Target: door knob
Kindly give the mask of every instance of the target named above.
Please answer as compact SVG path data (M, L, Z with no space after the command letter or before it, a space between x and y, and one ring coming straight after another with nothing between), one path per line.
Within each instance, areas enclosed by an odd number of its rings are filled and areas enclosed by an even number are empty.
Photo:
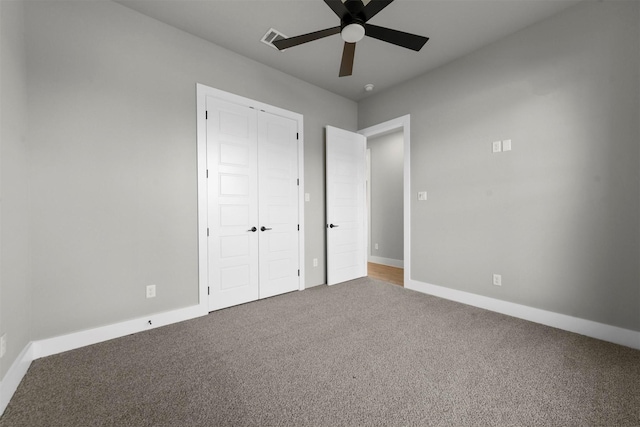
M265 231L273 229L271 228L267 228L264 226L263 226L259 229L264 232Z
M246 231L250 232L256 232L257 230L257 229L255 226L250 229Z
M335 228L340 226L332 224L331 224L330 223L329 228Z

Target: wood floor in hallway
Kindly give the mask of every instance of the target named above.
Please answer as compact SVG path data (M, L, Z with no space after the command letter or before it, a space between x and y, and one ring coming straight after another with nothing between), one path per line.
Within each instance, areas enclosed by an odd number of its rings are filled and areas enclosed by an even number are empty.
M404 284L404 270L401 268L394 267L368 262L368 275L369 277L389 282L396 285L403 286Z

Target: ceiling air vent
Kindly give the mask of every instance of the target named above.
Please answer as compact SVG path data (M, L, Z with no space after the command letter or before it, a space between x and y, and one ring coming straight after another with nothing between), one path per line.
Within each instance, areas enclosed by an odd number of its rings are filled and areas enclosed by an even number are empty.
M274 41L287 38L285 35L278 31L272 28L262 37L261 42L262 42L271 47L277 50L277 47L273 45Z

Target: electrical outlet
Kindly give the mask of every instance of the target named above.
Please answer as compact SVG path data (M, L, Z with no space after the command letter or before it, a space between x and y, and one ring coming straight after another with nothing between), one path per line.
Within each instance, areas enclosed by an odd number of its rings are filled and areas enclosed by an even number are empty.
M156 295L156 285L148 285L146 288L146 298L154 298Z
M510 139L502 141L502 151L504 152L511 151L512 147L512 141L513 140Z
M309 202L310 200L310 193L305 193L304 198L305 196L305 202Z
M315 258L313 260L313 267L318 267L318 260L319 259Z
M375 243L375 250L378 250L379 248L379 247L378 243Z
M502 286L502 279L500 274L493 274L493 285L498 286Z
M6 355L7 347L7 335L5 332L0 338L0 358L4 357L5 353Z

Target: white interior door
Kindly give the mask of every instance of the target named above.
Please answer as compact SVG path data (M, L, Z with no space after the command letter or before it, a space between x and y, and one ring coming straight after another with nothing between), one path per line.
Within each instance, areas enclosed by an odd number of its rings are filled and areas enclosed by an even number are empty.
M298 176L297 121L265 112L259 112L258 117L259 229L259 283L259 297L264 298L299 289L299 259Z
M212 97L207 97L207 167L209 175L208 184L208 224L210 236L208 240L209 286L209 309L214 310L258 299L259 295L258 247L259 231L257 196L257 111L248 107L238 105Z
M327 126L326 141L326 173L327 245L327 284L331 285L366 276L367 272L366 257L365 175L365 161L366 139L363 135Z

